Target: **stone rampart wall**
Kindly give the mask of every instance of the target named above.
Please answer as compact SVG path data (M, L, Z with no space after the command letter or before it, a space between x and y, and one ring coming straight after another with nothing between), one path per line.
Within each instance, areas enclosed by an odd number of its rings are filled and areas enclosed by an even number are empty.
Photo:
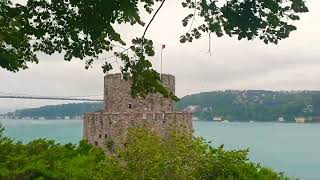
M102 112L98 113L88 113L84 115L84 139L86 139L91 143L106 149L106 145L107 141L112 141L118 145L123 146L126 141L128 130L131 127L142 125L150 125L150 129L151 128L162 134L165 132L164 130L171 127L178 128L184 128L184 132L185 131L192 133L192 117L191 113L181 112L155 113L113 113Z

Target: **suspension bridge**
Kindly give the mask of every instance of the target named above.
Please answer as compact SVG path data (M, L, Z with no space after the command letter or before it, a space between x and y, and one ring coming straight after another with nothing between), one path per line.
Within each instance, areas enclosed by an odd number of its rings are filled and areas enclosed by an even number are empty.
M56 96L44 96L25 94L12 93L4 92L0 92L0 99L32 99L47 100L72 101L77 101L100 102L104 100L101 98L91 98L94 97L101 97L104 95L94 95L76 96L60 96L62 97Z

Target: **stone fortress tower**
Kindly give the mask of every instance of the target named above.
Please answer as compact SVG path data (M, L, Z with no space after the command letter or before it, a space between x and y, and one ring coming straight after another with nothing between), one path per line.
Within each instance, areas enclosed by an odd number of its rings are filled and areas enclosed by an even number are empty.
M123 79L121 74L111 74L104 77L104 111L91 113L86 113L84 116L84 138L94 145L99 146L106 150L110 148L108 146L116 144L121 147L125 145L128 128L141 125L146 125L162 134L164 134L165 129L172 126L177 127L183 127L188 132L192 133L192 114L187 112L175 112L175 103L173 100L165 98L159 94L151 94L144 98L137 98L133 99L131 96L131 80L127 81ZM173 93L175 93L175 77L167 74L162 74L161 78L166 87Z

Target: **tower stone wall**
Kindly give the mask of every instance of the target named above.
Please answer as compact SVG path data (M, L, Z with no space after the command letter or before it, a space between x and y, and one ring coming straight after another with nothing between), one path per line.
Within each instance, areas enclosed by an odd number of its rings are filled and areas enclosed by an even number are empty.
M174 111L175 105L174 101L163 97L159 94L151 94L144 98L135 98L135 99L131 97L131 81L123 79L121 74L112 74L104 76L104 107L106 112L114 113L123 112L170 112ZM174 94L175 92L175 77L171 75L163 74L161 78L165 86Z
M166 98L159 94L151 94L144 98L131 98L131 81L123 79L121 74L112 74L104 76L104 111L93 113L86 113L84 116L84 139L87 139L91 143L107 150L107 146L111 142L121 147L125 144L128 130L131 127L146 125L155 130L161 134L165 134L164 130L170 127L183 129L188 132L192 133L192 114L187 112L175 112L175 103L173 100ZM164 84L173 94L175 91L175 77L164 73L161 77Z

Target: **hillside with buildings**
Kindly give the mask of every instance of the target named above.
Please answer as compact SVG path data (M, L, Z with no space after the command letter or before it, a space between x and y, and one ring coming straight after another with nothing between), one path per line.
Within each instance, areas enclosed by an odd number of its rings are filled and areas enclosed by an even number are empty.
M177 111L189 111L193 112L194 119L203 120L210 120L221 121L225 120L234 121L297 121L318 121L320 116L320 91L274 91L252 90L245 91L229 90L227 91L217 91L194 94L183 97L177 104ZM45 106L38 108L26 109L18 110L14 113L5 114L5 116L11 116L15 115L18 118L33 118L37 119L41 118L50 119L59 119L78 118L82 116L84 112L92 112L99 111L103 109L102 103L81 103L79 104L67 104L52 106Z
M303 119L311 121L317 121L320 114L320 91L274 91L252 90L243 91L233 90L229 90L225 91L215 91L195 94L183 97L177 105L177 109L182 110L190 110L197 119L204 120L214 120L219 121L223 120L236 121L293 121L297 120L302 121Z

